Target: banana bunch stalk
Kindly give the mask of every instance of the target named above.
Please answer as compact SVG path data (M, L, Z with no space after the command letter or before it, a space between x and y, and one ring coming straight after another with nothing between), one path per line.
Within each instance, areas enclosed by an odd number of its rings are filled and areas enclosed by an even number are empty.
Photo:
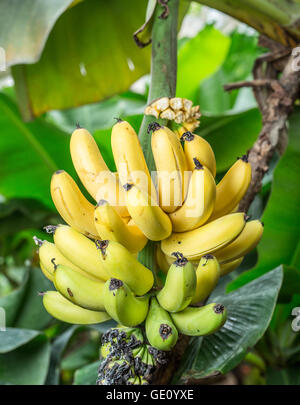
M246 156L239 157L219 183L215 182L216 162L213 150L206 140L188 130L180 136L167 127L152 122L148 129L156 170L156 177L149 172L137 134L128 122L118 119L112 130L111 143L117 174L109 170L93 137L87 130L79 127L73 132L70 143L71 157L79 178L91 197L89 201L69 174L61 169L53 174L50 187L52 199L65 224L45 226L45 231L53 235L53 243L34 238L38 246L41 271L54 285L56 290L42 293L44 307L52 316L62 321L77 324L96 324L113 318L121 327L110 330L103 338L102 354L103 360L99 373L99 384L125 383L130 384L149 383L154 368L164 360L161 352L169 351L175 346L179 333L191 336L203 336L216 332L226 322L226 308L220 303L204 304L221 277L232 271L241 264L243 257L257 245L264 229L260 220L248 221L244 213L237 211L238 204L245 194L251 179L251 167ZM157 265L165 274L165 282L154 286L154 273L137 260L137 255L149 240L157 242ZM168 99L168 108L186 109L192 116L199 113L186 100ZM137 325L142 325L145 335L140 330Z

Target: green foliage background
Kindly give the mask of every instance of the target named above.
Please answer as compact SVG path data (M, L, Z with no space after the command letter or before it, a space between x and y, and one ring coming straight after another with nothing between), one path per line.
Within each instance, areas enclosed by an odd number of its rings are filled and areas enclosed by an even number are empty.
M16 86L1 89L0 96L0 219L0 306L6 310L7 331L0 333L0 384L94 384L99 364L99 344L101 333L114 323L108 322L90 327L71 326L55 320L44 309L37 292L54 288L38 269L38 260L32 236L49 238L42 230L43 225L61 222L51 200L49 186L52 173L58 169L65 169L78 181L69 153L69 139L77 121L92 132L109 167L115 170L110 144L110 133L114 117L126 118L138 132L147 98L148 78L145 78L145 91L137 93L129 87L137 79L149 72L150 48L141 50L134 44L131 35L144 20L146 2L134 1L125 9L123 0L116 1L113 8L100 1L86 0L72 7L70 1L62 2L60 12L57 5L49 8L38 33L30 33L40 40L34 50L23 38L21 55L16 43L20 36L18 31L6 36L0 27L0 35L13 50L9 60ZM289 143L284 155L275 157L270 170L265 177L263 187L250 208L252 218L263 218L266 230L257 251L247 256L239 269L222 279L212 298L221 300L228 306L229 318L225 328L211 337L192 339L173 383L189 377L204 377L216 371L226 373L239 364L253 347L268 365L264 383L292 383L300 375L297 363L299 337L290 328L292 308L300 304L300 246L299 242L300 200L299 188L300 166L300 146L297 134L300 123L300 110L296 109L289 122ZM257 44L257 35L236 31L226 35L208 24L194 38L182 38L178 44L178 96L190 98L201 107L203 115L197 132L211 143L216 153L218 178L222 176L235 160L252 146L261 128L261 117L251 91L247 89L227 93L222 89L225 83L251 78L251 69L254 61L263 51ZM17 3L4 1L0 6L5 11ZM104 24L98 25L98 15L103 18ZM22 20L22 9L15 14ZM33 9L40 14L37 3Z

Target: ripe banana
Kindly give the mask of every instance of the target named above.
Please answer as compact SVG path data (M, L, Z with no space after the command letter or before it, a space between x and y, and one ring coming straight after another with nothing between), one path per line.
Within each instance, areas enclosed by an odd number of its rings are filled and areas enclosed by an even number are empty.
M215 251L215 255L219 262L222 263L232 262L234 260L246 255L248 253L253 249L254 249L259 242L262 236L263 232L263 224L258 220L254 220L246 223L246 224L243 230L235 240L225 247L219 250Z
M221 276L227 275L228 274L234 270L239 267L242 262L244 258L245 257L241 257L239 258L234 260L226 263L220 264L220 270Z
M217 260L213 255L209 254L202 256L196 271L197 283L195 294L190 304L196 304L204 300L209 296L216 286L218 282L220 275L220 266Z
M193 159L197 158L202 165L207 167L211 172L214 178L216 175L216 161L214 153L209 143L205 139L198 135L192 133L189 131L182 135L181 139L184 140L184 151L189 171L194 169L194 163Z
M106 272L110 277L120 279L125 282L134 293L138 295L143 295L149 291L152 288L154 280L153 273L139 262L136 259L125 247L116 241L102 240L96 241L96 246L98 250L98 257L102 264Z
M66 266L58 265L54 272L54 284L57 290L66 298L75 304L87 309L98 311L102 311L105 309L103 299L103 293L104 281L96 281L88 278Z
M154 241L158 241L167 238L172 233L172 225L170 219L166 213L152 200L150 196L136 186L128 183L124 187L126 191L127 205L128 210L134 222L147 238Z
M246 155L244 155L235 162L222 179L217 185L216 190L216 200L214 209L212 214L209 220L211 221L215 219L225 215L233 211L245 194L250 184L251 180L251 166Z
M167 351L172 349L175 345L177 341L178 337L178 332L168 312L163 309L157 302L156 298L152 297L149 311L147 316L145 325L147 338L150 344L157 349Z
M201 307L189 307L179 313L171 314L172 319L179 332L186 335L191 336L202 336L211 334L215 332L223 326L226 321L227 313L225 307L221 304L212 303Z
M245 217L244 213L233 213L235 214L230 214L208 223L194 230L181 233L174 233L168 238L161 242L161 248L164 253L169 256L175 251L180 250L187 259L196 260L205 254L213 252L222 247L227 245L239 235L245 226Z
M64 256L76 266L93 276L99 279L106 280L109 278L102 263L101 257L95 243L71 227L64 225L60 225L56 227L46 227L47 232L54 233L54 241L56 246L62 254ZM60 265L65 263L56 263Z
M150 128L153 130L151 141L152 150L157 172L157 177L159 201L159 205L164 211L169 213L175 211L179 205L180 207L185 199L189 178L187 170L187 165L183 149L178 138L169 128L160 126L158 123L152 123Z
M95 324L103 322L110 319L110 316L105 312L94 311L82 308L74 304L70 301L64 297L57 291L46 291L48 292L42 293L43 297L43 304L48 313L55 318L64 322L75 324Z
M167 274L167 273L169 269L170 265L167 260L159 245L157 245L156 250L156 260L158 268L164 273Z
M133 326L138 325L144 321L148 312L149 300L149 296L139 297L135 297L133 293L127 285L123 281L113 278L112 278L105 283L103 293L104 304L107 312L114 320L125 326Z
M39 253L40 262L43 267L42 271L44 269L53 276L54 270L56 266L60 264L68 267L73 270L74 270L91 279L95 280L99 280L99 279L82 270L82 269L75 265L69 260L65 257L63 255L55 245L54 243L49 242L46 240L42 241L36 237L33 237L34 241L39 247L38 253Z
M95 239L99 237L94 223L94 207L83 195L75 182L69 174L62 170L58 170L53 175L51 181L51 193L52 199L61 217L71 226L78 231L90 237Z
M106 239L116 241L120 243L128 249L131 253L136 253L143 249L147 242L147 238L145 236L136 225L129 225L125 224L121 217L114 208L108 202L104 200L100 200L94 212L95 224L98 233L102 239Z
M116 211L122 216L128 216L128 212L126 207L124 191L120 185L117 177L109 170L93 137L85 128L78 128L72 134L70 142L70 148L72 160L77 173L82 183L93 198L98 202L99 200L104 198L109 201L111 205L115 207Z
M187 197L183 205L177 210L169 215L171 220L174 232L183 232L197 228L206 222L213 211L216 197L216 186L214 178L209 169L201 165L199 161L194 157L194 169L190 180Z
M157 194L150 175L144 156L137 134L128 122L118 119L117 123L112 127L111 144L115 162L118 170L119 178L122 186L128 183L134 183L142 190L151 196L154 201L157 201Z
M189 305L195 293L197 279L196 278L196 274L193 265L187 261L187 259L179 252L175 252L172 254L176 257L176 261L171 266L167 274L165 284L163 288L157 295L157 300L162 307L169 312L176 312L181 311Z
M48 271L41 261L40 262L40 268L42 272L45 276L46 278L52 282L54 281L53 276L53 275L49 272Z

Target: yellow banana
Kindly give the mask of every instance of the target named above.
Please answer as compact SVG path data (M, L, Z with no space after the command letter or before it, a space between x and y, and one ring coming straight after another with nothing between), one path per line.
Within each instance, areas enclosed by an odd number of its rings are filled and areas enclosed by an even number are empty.
M59 170L54 173L51 180L51 193L52 199L61 217L71 226L78 231L86 235L95 239L99 237L94 224L94 207L83 195L75 182L69 174L62 170Z
M44 265L43 264L41 260L40 263L40 268L42 272L45 276L48 279L52 282L54 281L52 273L48 272L48 271Z
M209 296L216 286L218 282L220 275L220 266L217 260L213 255L209 254L202 256L196 271L197 283L195 294L190 304L196 304L204 300Z
M114 208L115 207L110 206L108 202L104 200L100 200L94 212L95 224L98 233L102 239L114 240L120 243L127 248L130 252L134 253L138 252L143 249L147 242L147 239L137 226L133 224L129 225L125 224L121 217Z
M54 284L57 290L66 298L75 304L87 309L98 311L102 311L105 310L103 299L103 293L104 281L96 281L86 277L80 273L69 268L63 265L58 265L54 272Z
M64 256L75 265L94 277L106 280L110 277L106 272L101 259L101 256L94 242L72 228L65 225L60 225L56 227L50 226L46 227L47 232L54 233L54 241L56 246L62 254ZM59 262L56 264L65 264Z
M104 267L107 274L112 278L121 279L124 283L128 284L129 288L137 295L143 295L149 291L152 288L154 280L152 272L136 260L136 258L122 245L116 241L102 240L97 240L96 245L99 253L98 254L99 259Z
M213 210L216 197L216 186L214 178L209 169L201 165L198 160L194 158L195 165L189 185L188 192L186 199L182 206L177 210L169 215L171 220L174 232L183 232L197 228L206 222Z
M171 314L172 319L179 332L186 335L191 336L202 336L211 334L215 332L223 326L226 321L227 312L224 306L220 304L213 303L200 307L189 307L182 311L177 313Z
M216 200L214 209L210 218L209 219L210 221L225 215L233 211L245 194L250 184L251 180L251 166L246 155L238 159L228 171L222 179L217 185L216 192Z
M83 308L74 304L63 296L57 291L48 291L41 294L43 297L43 304L48 313L57 319L67 323L76 324L95 324L99 323L104 322L110 319L110 316L105 312L94 311Z
M243 230L235 240L225 247L219 250L214 253L216 257L220 263L232 262L234 260L244 256L256 247L260 240L262 236L263 232L263 224L258 220L254 220L246 223L246 224Z
M54 243L49 242L45 240L43 241L35 237L34 236L34 241L39 247L39 251L38 251L41 264L42 264L45 270L53 276L54 268L58 265L64 265L71 269L76 271L80 273L85 276L95 280L100 280L95 277L84 271L69 260L65 257L63 255L60 251L55 245Z
M115 321L120 323L125 326L134 326L138 325L144 321L148 312L149 300L149 296L139 297L135 297L133 293L127 285L123 281L113 278L112 278L106 282L104 287L103 294L105 308L108 313Z
M195 293L196 283L196 274L193 265L187 261L187 259L179 252L174 252L173 255L176 256L176 261L171 266L168 272L164 287L157 295L157 299L161 307L170 312L176 312L181 311L189 305Z
M101 199L105 199L109 201L112 206L114 206L118 213L122 216L128 216L128 212L126 207L125 200L124 191L120 185L118 179L115 174L111 173L104 160L93 136L85 128L78 128L72 134L70 142L70 148L72 160L77 173L82 183L90 194L97 202Z
M172 233L172 225L170 219L166 213L152 200L150 196L136 186L128 183L124 187L126 191L127 207L130 214L134 222L147 238L154 241L165 239Z
M187 165L183 149L178 138L169 128L160 126L158 123L153 123L151 127L152 131L153 131L151 141L153 155L155 162L157 173L159 204L164 211L169 213L175 211L178 206L181 206L185 198L189 179L187 169Z
M111 144L115 162L117 167L120 181L122 186L128 183L134 183L142 190L151 195L153 200L157 201L157 194L150 175L144 156L137 134L128 122L119 119L112 129Z
M211 172L214 178L216 175L216 161L214 153L209 143L205 139L198 135L192 133L189 131L180 136L183 141L184 139L184 151L189 171L194 169L194 163L193 159L197 158L202 165L207 167Z
M181 233L174 233L168 238L161 242L161 249L166 255L171 256L172 252L180 250L187 259L196 260L205 254L212 253L218 249L229 244L232 241L241 233L245 225L245 213L233 213L235 214L230 214L208 223L194 230Z
M156 250L156 260L158 267L163 273L167 274L168 271L171 264L168 263L167 258L161 250L161 249L159 245L157 245ZM171 260L174 261L174 259Z
M221 276L228 274L234 270L239 267L239 266L242 262L244 258L245 257L241 257L239 258L234 260L226 263L220 264L220 268Z

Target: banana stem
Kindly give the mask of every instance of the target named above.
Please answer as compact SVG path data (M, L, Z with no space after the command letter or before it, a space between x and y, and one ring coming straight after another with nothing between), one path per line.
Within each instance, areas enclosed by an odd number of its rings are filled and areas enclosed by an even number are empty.
M152 45L151 76L150 87L148 97L148 103L156 99L164 96L171 97L175 96L176 89L177 67L177 28L179 0L170 0L166 1L158 0L154 15L154 19L152 31ZM150 116L144 116L139 133L139 137L148 167L150 172L155 171L155 165L151 148L151 135L147 132L149 124L156 121L162 125L166 125L167 121ZM148 242L144 249L139 254L139 261L156 273L155 252L156 243Z

